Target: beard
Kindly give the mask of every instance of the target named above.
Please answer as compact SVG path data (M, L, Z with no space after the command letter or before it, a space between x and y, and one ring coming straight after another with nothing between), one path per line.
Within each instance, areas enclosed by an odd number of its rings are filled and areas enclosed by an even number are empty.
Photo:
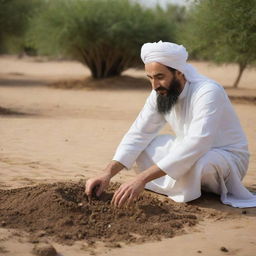
M159 91L167 91L167 94L165 95L158 94L157 99L157 109L159 113L163 114L167 114L172 108L176 103L181 92L181 84L175 77L171 82L168 89L164 87L160 87L156 89L157 93Z

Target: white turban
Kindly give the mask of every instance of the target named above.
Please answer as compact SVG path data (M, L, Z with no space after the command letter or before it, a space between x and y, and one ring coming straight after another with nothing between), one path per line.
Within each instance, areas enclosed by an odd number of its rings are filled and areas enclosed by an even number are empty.
M208 78L198 73L192 65L187 63L188 54L186 50L182 45L178 45L173 43L158 41L160 42L148 43L144 44L141 49L141 58L144 64L152 62L157 62L169 67L176 69L183 73L186 79L190 82L199 82L209 80Z

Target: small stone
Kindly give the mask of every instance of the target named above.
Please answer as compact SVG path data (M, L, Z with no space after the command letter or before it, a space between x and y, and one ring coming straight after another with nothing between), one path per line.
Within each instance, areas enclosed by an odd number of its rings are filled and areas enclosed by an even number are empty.
M83 203L78 203L79 208L80 207L83 206Z
M229 252L229 250L225 247L223 246L219 249L223 252Z
M120 243L114 243L116 242L112 243L114 242L108 242L110 243L106 243L105 246L105 247L112 248L121 248L122 247Z
M202 253L202 251L200 250L198 250L197 253Z
M68 219L63 221L63 226L73 226L74 224L73 220L72 219Z
M47 232L43 230L39 231L36 233L37 237L43 237L47 235Z
M40 243L36 245L35 245L32 251L33 253L34 254L38 256L57 256L57 252L55 248L51 245L46 243Z
M72 236L69 234L67 233L63 235L63 239L68 240L72 239Z
M6 222L4 221L2 221L1 224L2 227L5 227L6 226Z
M39 240L34 238L31 238L29 241L30 243L37 244L39 243Z
M84 238L84 234L82 233L78 233L77 236L78 239L83 239Z
M103 213L108 211L108 210L105 206L102 210Z

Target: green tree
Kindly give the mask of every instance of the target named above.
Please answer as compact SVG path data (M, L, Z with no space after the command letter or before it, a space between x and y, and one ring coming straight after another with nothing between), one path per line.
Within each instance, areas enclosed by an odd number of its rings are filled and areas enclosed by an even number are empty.
M39 0L0 0L0 53L13 52L17 52L21 51L25 44L25 35L29 17L31 16L35 8L36 8L41 4Z
M46 7L38 12L35 17L31 21L31 26L29 34L30 43L38 49L40 53L45 54L69 57L80 61L90 69L91 73L94 78L101 78L119 75L126 69L135 66L140 62L139 55L142 44L148 41L174 40L174 30L175 24L172 22L167 22L166 16L161 16L151 9L146 9L137 4L132 3L128 0L56 0L54 1L49 1Z
M238 75L233 85L236 89L237 88L243 72L247 67L255 64L256 58L256 53L255 49L256 41L256 0L249 0L245 1L241 0L198 0L190 11L188 19L181 38L188 46L195 57L210 60L218 64L229 63L237 63L239 66L239 70Z

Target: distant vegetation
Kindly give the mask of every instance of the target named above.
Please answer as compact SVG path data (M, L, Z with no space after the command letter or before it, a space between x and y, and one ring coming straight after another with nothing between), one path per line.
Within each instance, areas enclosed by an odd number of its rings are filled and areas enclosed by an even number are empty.
M66 0L56 0L48 2L45 6L35 17L32 21L29 32L30 44L37 49L39 53L60 56L66 56L81 62L89 68L94 78L101 78L119 75L125 70L140 64L140 48L144 42L163 40L171 41L175 40L175 23L172 18L161 14L159 10L145 9L138 4L133 4L126 0Z
M183 44L189 51L191 57L195 59L211 61L218 64L229 63L237 63L239 67L239 73L233 87L237 87L243 72L247 67L254 66L256 62L256 53L255 49L256 41L256 0L195 0L193 5L188 9L182 7L171 5L162 10L159 6L154 9L145 8L128 0L29 0L0 0L0 53L20 53L25 52L61 58L68 58L80 61L90 69L93 78L102 78L120 75L124 70L141 65L140 56L140 49L143 43L157 41L170 41Z
M0 53L20 53L26 48L25 35L28 28L29 22L30 17L32 17L36 9L40 7L42 3L41 1L31 0L0 0Z
M256 42L256 0L200 0L202 1L197 1L189 13L183 30L181 32L181 41L188 46L194 57L201 59L205 59L219 64L230 63L238 63L239 69L238 75L232 86L237 87L243 72L246 67L256 65L256 52L255 48Z

